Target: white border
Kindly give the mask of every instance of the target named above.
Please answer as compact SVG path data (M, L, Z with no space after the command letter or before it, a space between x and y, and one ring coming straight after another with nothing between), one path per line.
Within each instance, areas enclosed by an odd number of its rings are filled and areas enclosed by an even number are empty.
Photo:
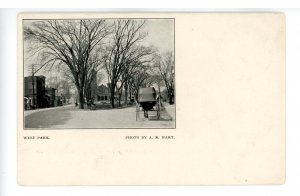
M233 11L280 11L285 12L287 23L287 65L286 70L287 78L286 82L287 86L286 98L287 102L287 173L286 184L281 186L234 186L224 187L220 186L198 187L90 187L23 187L17 185L16 176L16 107L17 87L16 80L17 66L16 57L17 45L16 41L17 29L17 15L19 12L42 11L104 11L103 9L93 9L89 10L79 9L11 9L9 10L0 10L0 87L1 91L0 98L0 105L1 111L0 126L0 196L12 195L16 196L20 195L41 196L66 195L66 194L74 196L91 195L150 195L223 195L239 196L268 195L276 196L281 195L299 195L300 191L299 187L300 181L300 125L299 121L300 103L300 9L188 9L170 9L168 11L190 11L194 12L199 11L205 12L210 11L222 11L226 12ZM19 6L30 7L36 7L41 4L48 5L54 1L39 1L20 1ZM81 2L81 8L87 7L98 7L88 3L90 0L86 0ZM155 11L152 9L130 9L124 10L118 9L115 11ZM238 3L233 5L232 3L237 1L226 1L225 7L235 7L241 5ZM178 8L181 4L173 4L171 0L168 4L172 8ZM69 1L67 5L71 8L79 1ZM17 1L6 1L5 7L11 7L12 3ZM280 3L271 2L268 6L279 7ZM285 6L290 6L296 4L291 1L285 1ZM106 3L106 7L112 7L110 3ZM167 9L158 9L158 11L167 11ZM184 1L187 7L189 0ZM217 5L205 7L221 7ZM117 6L123 6L125 1ZM66 3L62 3L61 6L66 6ZM148 2L152 3L157 1L153 0ZM37 2L33 6L31 2ZM107 9L106 11L112 11L112 9ZM135 7L131 3L131 8ZM208 3L204 5L212 5ZM265 7L263 3L261 7ZM141 8L141 3L138 4Z

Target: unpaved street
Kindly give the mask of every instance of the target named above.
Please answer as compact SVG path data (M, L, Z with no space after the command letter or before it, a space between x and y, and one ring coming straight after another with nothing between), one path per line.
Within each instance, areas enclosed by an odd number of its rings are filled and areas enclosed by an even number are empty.
M166 105L166 111L161 111L161 118L158 120L155 119L151 120L145 119L142 112L140 112L138 120L136 120L136 110L134 106L125 108L115 109L106 109L90 110L88 109L80 110L73 105L68 105L70 106L59 107L52 109L40 110L35 112L29 111L25 111L25 122L26 128L70 128L138 128L175 128L175 106ZM149 112L149 116L156 114L153 112Z

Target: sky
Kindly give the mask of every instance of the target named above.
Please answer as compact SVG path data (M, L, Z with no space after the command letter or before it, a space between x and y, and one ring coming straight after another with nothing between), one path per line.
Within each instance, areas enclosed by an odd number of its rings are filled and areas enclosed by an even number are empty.
M167 51L174 51L174 23L175 23L174 19L146 19L146 22L143 31L148 32L148 35L139 43L146 46L152 46L156 47L159 51L159 52L163 53ZM27 51L27 43L25 43L25 48L24 54L25 58L24 62L25 66L24 73L25 77L30 75L30 70L29 66L32 64L35 64L35 56L28 58ZM47 77L50 73L49 72L42 69L40 71L35 74L38 75L44 75ZM29 20L31 21L24 21L24 26L31 26L31 24L35 21ZM54 73L51 74L52 76Z
M145 30L146 31L148 31L148 36L145 38L144 43L147 44L156 46L161 52L170 51L174 51L174 20L172 19L150 19L146 21Z

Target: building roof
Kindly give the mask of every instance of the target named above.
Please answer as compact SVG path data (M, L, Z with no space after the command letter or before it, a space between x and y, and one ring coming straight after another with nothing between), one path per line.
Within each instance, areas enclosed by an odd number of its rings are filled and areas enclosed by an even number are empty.
M109 94L110 92L110 88L107 88L109 87L103 84L102 83L99 87L98 85L97 91L98 89L98 93L103 94Z

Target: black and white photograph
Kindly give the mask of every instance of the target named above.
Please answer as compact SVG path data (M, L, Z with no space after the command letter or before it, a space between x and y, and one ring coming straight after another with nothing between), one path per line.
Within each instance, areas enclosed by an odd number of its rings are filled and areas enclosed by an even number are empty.
M154 128L175 128L175 111L176 107L175 84L175 18L108 18L76 19L54 19L23 19L23 85L24 129L67 129Z

